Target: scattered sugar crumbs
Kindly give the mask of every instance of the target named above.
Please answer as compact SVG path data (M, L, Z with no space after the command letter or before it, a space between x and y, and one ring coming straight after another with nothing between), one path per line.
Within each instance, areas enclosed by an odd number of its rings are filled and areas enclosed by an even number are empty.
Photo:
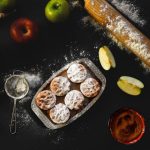
M140 12L141 11L140 8L139 8L135 5L133 1L129 0L109 0L110 2L111 3L120 11L124 14L130 19L134 22L138 24L138 25L142 27L143 26L146 24L146 20L145 20L141 17Z
M24 107L19 106L19 109L18 106L16 111L17 123L17 128L21 128L21 129L25 127L27 127L32 124L33 120L26 110L27 109L22 108Z
M72 8L81 8L82 7L80 1L81 0L69 0L69 2Z

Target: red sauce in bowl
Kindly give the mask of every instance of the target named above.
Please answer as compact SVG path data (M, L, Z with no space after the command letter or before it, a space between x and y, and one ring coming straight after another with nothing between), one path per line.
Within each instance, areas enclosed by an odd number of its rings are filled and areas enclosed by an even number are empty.
M123 144L131 144L135 143L141 139L145 131L145 124L144 119L139 113L132 109L128 108L121 108L112 115L109 121L109 126L112 136L119 142Z

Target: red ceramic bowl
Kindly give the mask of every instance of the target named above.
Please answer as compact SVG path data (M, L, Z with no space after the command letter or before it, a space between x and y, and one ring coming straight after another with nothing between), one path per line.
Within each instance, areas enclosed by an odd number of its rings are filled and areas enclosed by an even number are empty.
M145 131L145 125L144 118L136 111L130 108L122 108L120 109L114 113L112 115L109 121L109 127L112 135L114 139L123 144L125 144L127 145L135 143L141 139Z

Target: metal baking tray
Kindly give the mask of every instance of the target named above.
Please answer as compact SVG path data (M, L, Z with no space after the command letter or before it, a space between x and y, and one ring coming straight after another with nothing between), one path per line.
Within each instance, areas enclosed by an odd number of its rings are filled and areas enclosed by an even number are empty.
M105 88L106 84L106 79L104 75L101 72L94 64L92 61L87 58L83 58L72 62L66 65L58 71L51 76L39 89L33 98L31 104L31 108L33 111L37 116L43 123L47 128L52 129L56 129L61 128L71 123L77 119L81 116L94 105L95 102L100 99L100 97L102 94ZM53 78L60 75L62 72L67 71L67 70L72 63L80 63L84 65L87 69L88 73L88 77L93 77L93 76L99 81L101 85L101 89L98 95L90 100L89 102L82 110L71 117L70 118L66 123L61 124L57 124L53 123L49 117L45 114L43 110L42 110L36 105L35 100L38 93L42 91L49 85Z

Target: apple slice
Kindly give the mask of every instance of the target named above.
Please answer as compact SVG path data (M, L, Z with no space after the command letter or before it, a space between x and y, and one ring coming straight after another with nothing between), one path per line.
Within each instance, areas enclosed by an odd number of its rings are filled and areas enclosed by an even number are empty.
M104 46L104 50L105 49L110 62L112 67L115 68L116 66L115 58L114 57L112 53L108 47L106 46Z
M112 67L115 68L116 67L116 63L114 57L112 53L107 46L104 46L100 48L99 51L99 58L101 66L106 70L108 70Z
M135 78L127 76L123 76L119 78L122 80L127 81L127 82L136 86L140 88L144 88L144 84L139 80Z
M99 49L99 58L101 66L106 70L109 70L111 67L111 65L108 57L104 48L103 47Z
M144 84L140 81L139 80L132 77L127 76L123 76L121 77L120 77L117 83L118 87L123 91L128 94L131 95L135 96L140 95L142 87L143 88L144 88Z

